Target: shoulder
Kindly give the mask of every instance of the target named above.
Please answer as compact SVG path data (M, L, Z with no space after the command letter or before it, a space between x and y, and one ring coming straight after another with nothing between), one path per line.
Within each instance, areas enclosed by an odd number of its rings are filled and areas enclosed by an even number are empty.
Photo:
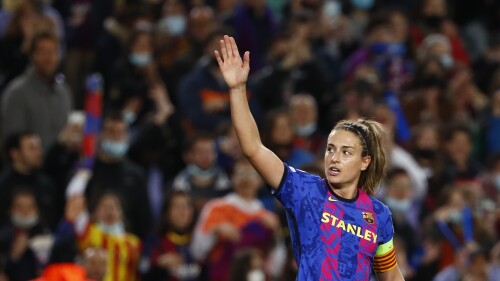
M305 183L309 182L313 183L312 182L316 183L322 181L322 179L320 176L306 172L300 169L298 169L292 166L290 166L285 163L284 165L285 167L285 172L284 177L289 178L293 178L296 180L301 180Z
M17 77L8 84L2 96L3 102L5 102L12 98L14 94L16 96L14 97L19 97L25 93L24 88L28 86L28 83L26 83L26 76L23 74Z
M385 216L383 217L391 216L391 213L388 207L383 203L379 200L371 196L366 196L371 200L373 208L374 213L379 216Z

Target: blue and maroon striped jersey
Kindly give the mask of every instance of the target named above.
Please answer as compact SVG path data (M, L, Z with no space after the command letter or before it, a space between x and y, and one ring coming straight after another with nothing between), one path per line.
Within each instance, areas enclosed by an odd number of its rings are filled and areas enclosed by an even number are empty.
M278 189L272 192L285 207L290 230L294 253L299 268L297 281L342 280L365 281L370 279L372 268L378 272L384 272L393 269L396 265L395 255L392 240L394 233L391 215L389 208L360 189L354 199L347 199L336 196L331 190L326 181L318 176L307 173L284 164L285 170L282 180Z

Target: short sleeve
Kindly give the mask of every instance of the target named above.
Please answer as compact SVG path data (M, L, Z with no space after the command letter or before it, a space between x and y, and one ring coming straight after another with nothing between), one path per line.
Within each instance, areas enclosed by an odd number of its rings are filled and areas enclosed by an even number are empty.
M321 179L319 176L311 174L287 165L288 164L283 163L284 167L284 173L281 181L278 188L274 190L270 188L271 193L280 201L285 208L295 210L299 208L301 200L309 194L317 189L318 183L320 183Z
M397 264L395 251L393 243L394 230L391 213L385 205L383 214L379 223L378 235L379 239L378 246L375 254L373 263L373 267L376 272L386 272L392 270Z

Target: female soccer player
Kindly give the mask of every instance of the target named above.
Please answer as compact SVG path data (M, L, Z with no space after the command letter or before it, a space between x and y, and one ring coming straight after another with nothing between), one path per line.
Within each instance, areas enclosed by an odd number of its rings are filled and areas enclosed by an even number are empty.
M338 122L329 135L324 159L326 179L306 173L285 164L272 152L262 144L257 127L247 102L246 83L249 72L249 52L245 52L242 61L233 38L225 36L221 43L221 52L215 51L215 55L224 78L230 90L230 105L233 124L243 152L273 191L271 191L286 208L295 257L299 267L297 280L347 280L368 281L373 268L380 280L404 280L397 265L393 244L393 227L390 213L387 207L373 197L377 184L382 180L386 159L386 153L383 146L384 131L379 123L366 120Z

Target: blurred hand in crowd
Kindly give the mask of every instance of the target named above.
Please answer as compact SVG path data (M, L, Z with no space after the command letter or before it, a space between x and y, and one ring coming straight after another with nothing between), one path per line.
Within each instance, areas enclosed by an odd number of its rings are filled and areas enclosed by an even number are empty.
M74 195L67 199L68 200L66 204L65 213L65 218L69 221L71 222L75 220L81 213L85 211L86 205L85 199L83 195Z
M180 254L176 253L170 252L164 254L159 257L158 258L158 265L163 268L169 271L173 271L177 269L182 265L184 264L184 260Z
M223 223L218 226L214 229L214 233L218 236L224 239L229 241L236 242L240 240L241 236L240 230L231 224L229 223Z
M175 111L175 108L170 100L165 86L161 83L156 83L150 88L149 98L154 102L156 111L153 116L153 122L158 125L164 124L172 115Z

